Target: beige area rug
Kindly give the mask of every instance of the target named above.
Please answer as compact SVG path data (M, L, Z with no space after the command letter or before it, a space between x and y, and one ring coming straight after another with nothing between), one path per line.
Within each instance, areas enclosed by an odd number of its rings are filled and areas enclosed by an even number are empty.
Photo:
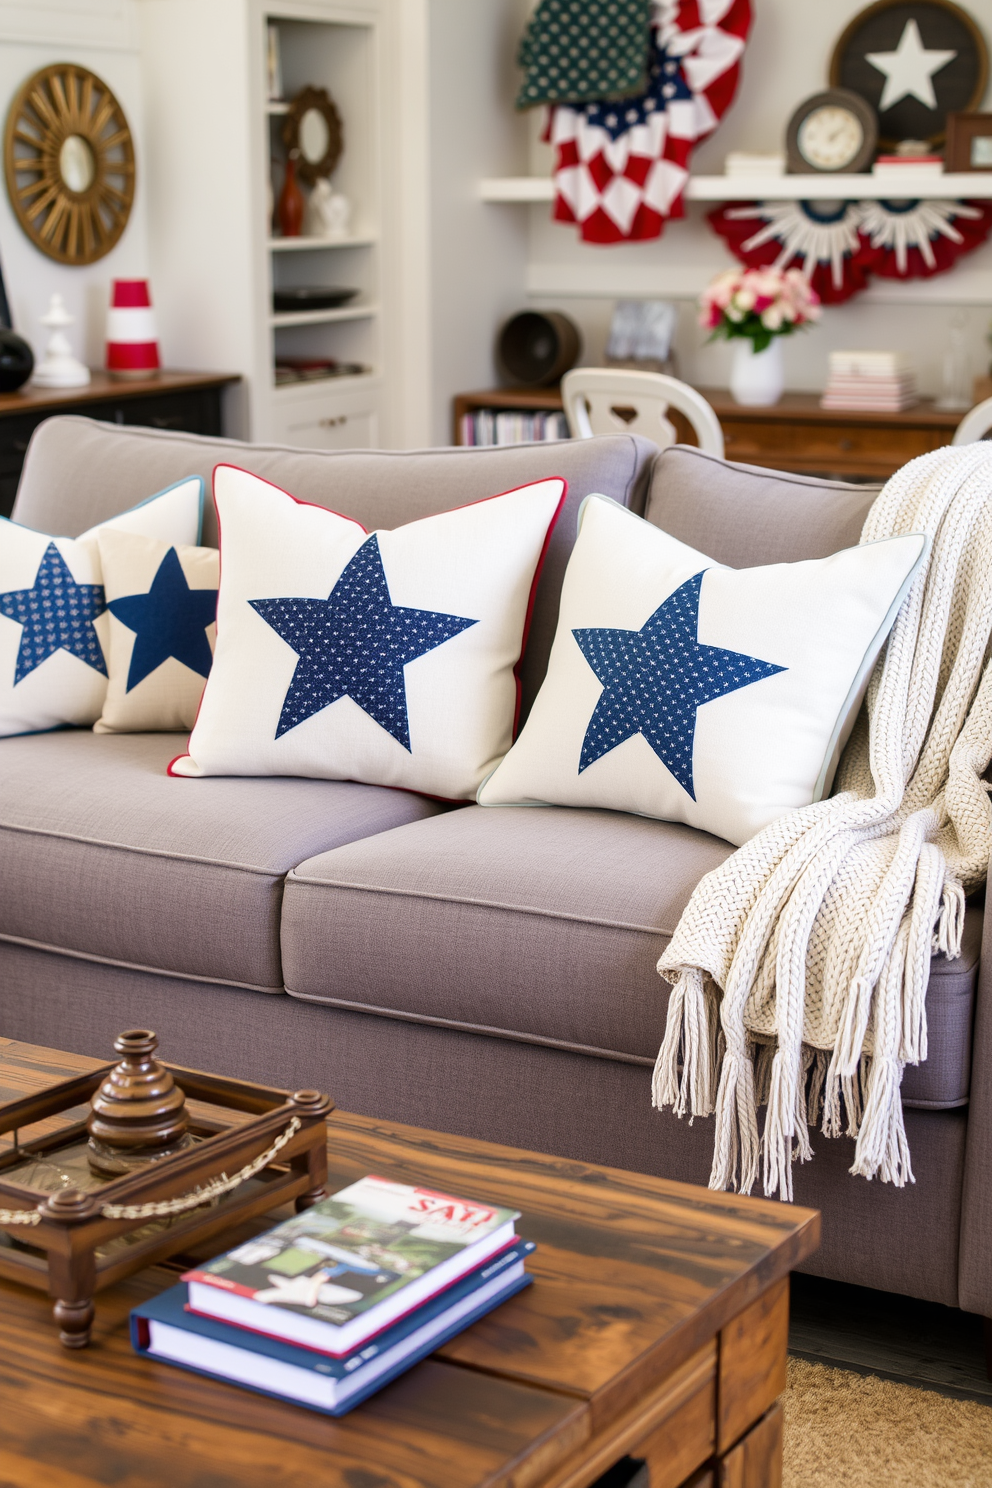
M992 1408L979 1403L948 1398L934 1392L797 1359L790 1359L785 1405L785 1461L784 1488L992 1488Z

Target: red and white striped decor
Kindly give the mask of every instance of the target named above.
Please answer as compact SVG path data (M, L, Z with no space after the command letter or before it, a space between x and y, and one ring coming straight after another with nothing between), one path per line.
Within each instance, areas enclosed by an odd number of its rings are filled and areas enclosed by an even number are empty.
M106 368L114 377L146 377L160 368L155 315L151 303L149 284L146 279L115 279L113 283L107 322Z

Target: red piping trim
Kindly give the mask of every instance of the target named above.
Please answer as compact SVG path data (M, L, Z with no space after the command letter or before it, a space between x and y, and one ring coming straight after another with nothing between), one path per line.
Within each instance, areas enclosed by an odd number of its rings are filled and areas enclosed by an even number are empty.
M552 535L568 495L567 478L550 476L537 481L528 481L517 487L431 515L437 516L483 504L549 481L561 481L562 492L555 510L549 522L532 581L521 637L520 651L513 672L516 693L512 737L516 739L521 707L522 685L519 673L530 630L537 588ZM218 534L218 608L222 580L223 548L221 537L221 521L216 492L216 478L218 470L227 469L247 475L285 496L298 505L313 508L352 523L368 534L369 530L358 520L314 502L307 502L260 476L228 462L219 462L212 471L211 484ZM466 798L447 798L401 786L393 786L388 788L421 795L444 804L459 805ZM179 760L189 757L188 739L186 753L170 760L166 773L173 778L195 778L175 773L173 767ZM208 682L208 677L198 705L193 730L196 726ZM219 625L215 625L215 654L219 636Z

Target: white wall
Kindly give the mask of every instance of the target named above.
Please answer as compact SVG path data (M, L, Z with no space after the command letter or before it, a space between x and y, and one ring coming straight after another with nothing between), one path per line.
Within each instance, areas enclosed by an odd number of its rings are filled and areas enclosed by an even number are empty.
M495 328L521 305L527 269L528 225L521 211L495 213L476 197L480 177L525 173L528 148L527 121L514 113L511 105L518 76L512 62L524 16L518 0L432 0L430 11L430 108L429 163L431 199L430 272L433 307L431 407L431 439L442 444L451 439L451 400L455 392L490 386L497 380L492 351Z
M694 297L713 273L736 262L705 222L706 206L690 203L687 220L668 224L661 241L606 247L582 244L574 227L551 222L548 206L490 206L491 213L528 214L530 234L527 291L534 306L563 309L579 323L585 338L584 362L591 365L601 358L614 297L655 296L679 300L681 312L677 351L683 376L702 385L727 385L730 352L726 342L707 347L695 321ZM990 243L965 258L957 268L928 282L878 285L841 307L828 308L818 328L784 341L788 385L797 390L818 390L824 385L828 350L843 346L901 348L914 353L923 392L937 393L951 315L965 311L974 371L986 370L990 353L985 338L992 316L992 247ZM713 136L694 154L693 169L701 173L721 173L727 150L771 151L782 147L788 117L802 99L826 86L832 47L848 20L863 7L863 0L753 0L754 24L744 60L738 97ZM531 120L531 171L548 175L552 152L537 140L539 119ZM967 6L992 46L992 0L967 0Z
M111 280L116 277L145 277L149 272L146 220L147 185L137 19L137 0L0 0L0 103L4 116L15 93L30 74L51 63L68 60L91 69L109 85L121 104L134 138L137 166L135 199L128 227L111 253L88 267L63 266L42 254L22 231L12 211L5 190L0 192L0 257L15 327L31 344L39 357L49 335L39 323L53 292L59 292L79 323L68 331L75 350L92 366L104 365L105 318Z

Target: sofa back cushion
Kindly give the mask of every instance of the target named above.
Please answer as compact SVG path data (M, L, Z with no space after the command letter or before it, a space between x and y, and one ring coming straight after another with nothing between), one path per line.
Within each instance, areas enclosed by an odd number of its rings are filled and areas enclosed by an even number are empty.
M568 498L549 542L534 602L528 643L521 671L523 717L544 677L556 625L562 580L575 535L578 509L587 494L600 491L641 514L655 444L633 435L617 435L581 441L488 448L447 448L413 451L314 451L103 424L77 416L61 416L42 423L31 439L14 509L15 520L35 529L73 536L186 475L201 474L210 486L212 470L219 463L235 464L272 482L302 500L331 508L362 523L368 529L388 529L548 477L561 476L568 480ZM207 547L218 544L213 503L207 500L202 541Z
M649 522L724 565L739 568L822 558L858 543L865 519L881 485L856 485L727 462L688 446L671 446L654 462L644 515Z

